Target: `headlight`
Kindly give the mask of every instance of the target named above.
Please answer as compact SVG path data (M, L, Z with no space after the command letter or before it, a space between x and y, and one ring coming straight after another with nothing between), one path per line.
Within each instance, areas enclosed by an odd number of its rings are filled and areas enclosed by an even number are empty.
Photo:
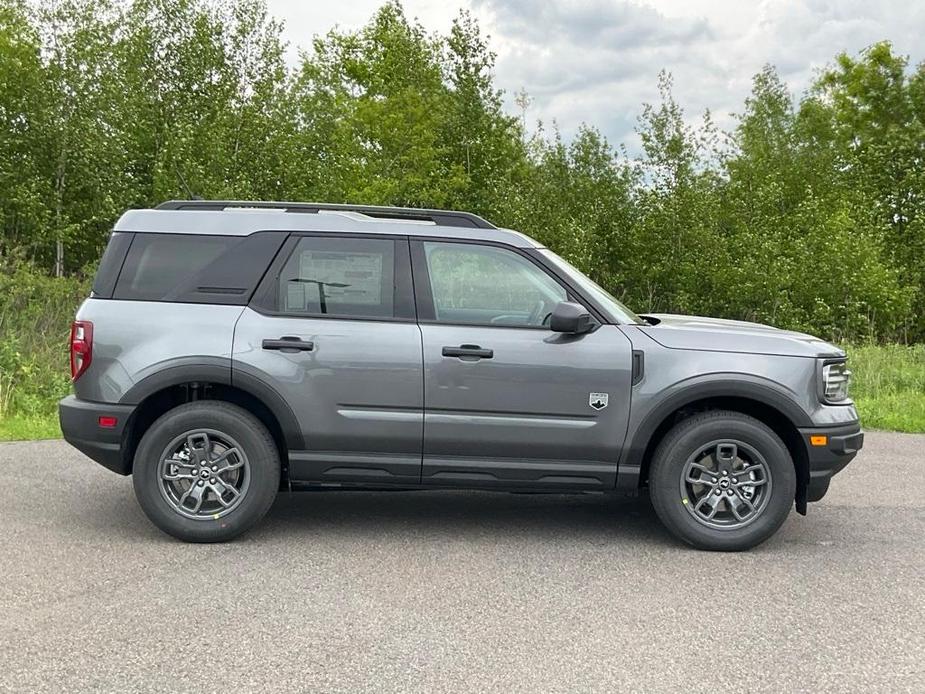
M822 398L824 402L831 403L839 403L848 399L849 395L849 388L851 373L848 369L845 361L840 362L824 364L822 368Z

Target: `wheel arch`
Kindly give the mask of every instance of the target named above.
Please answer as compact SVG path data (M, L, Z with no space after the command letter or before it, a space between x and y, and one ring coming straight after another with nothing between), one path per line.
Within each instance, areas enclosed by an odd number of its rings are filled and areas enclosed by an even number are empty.
M805 445L797 427L813 426L810 417L798 404L776 388L754 381L732 380L691 385L668 395L643 418L625 449L619 464L617 488L624 491L633 491L646 485L653 454L665 434L680 421L699 412L721 409L739 412L751 416L765 424L779 436L790 452L797 474L796 504L798 512L805 513L806 489L809 479L809 463Z
M123 435L122 455L125 468L131 470L136 449L143 435L154 421L163 414L178 405L197 400L219 400L238 405L258 418L269 430L277 446L285 472L288 468L288 451L302 449L303 441L298 421L288 404L276 390L253 375L235 373L233 383L230 361L228 365L219 364L179 365L166 368L136 383L122 398L121 403L136 405Z

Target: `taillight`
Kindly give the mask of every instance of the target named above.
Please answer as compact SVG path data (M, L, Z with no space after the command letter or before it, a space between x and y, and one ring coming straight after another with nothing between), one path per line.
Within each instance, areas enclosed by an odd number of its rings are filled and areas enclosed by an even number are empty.
M72 381L76 381L90 365L92 359L93 325L88 321L74 321L71 326L70 343L70 368Z

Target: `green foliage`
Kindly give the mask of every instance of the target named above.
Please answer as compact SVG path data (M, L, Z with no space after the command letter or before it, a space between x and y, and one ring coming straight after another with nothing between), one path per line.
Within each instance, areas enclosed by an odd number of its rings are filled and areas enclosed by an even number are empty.
M759 72L734 132L718 133L708 113L694 126L672 95L671 75L659 75L659 102L643 106L638 129L643 150L635 160L584 125L569 142L540 126L533 132L503 110L503 95L493 84L494 55L474 18L462 11L447 35L430 34L406 16L399 0L388 0L359 31L335 30L316 38L293 71L285 66L280 24L268 16L264 0L58 0L50 4L0 0L0 257L27 259L50 272L70 274L96 262L112 223L122 210L194 193L205 197L319 200L467 209L532 235L576 264L638 311L700 313L767 322L836 339L922 340L925 329L925 68L913 69L884 42L855 56L839 55L798 104L770 66Z
M925 433L925 345L884 345L864 344L860 345L849 345L847 349L853 375L852 396L856 401L865 427L919 433Z
M0 419L13 413L26 418L46 418L55 414L57 400L69 393L68 340L70 323L79 304L88 293L89 283L79 277L51 278L27 265L11 266L0 262L0 371Z
M9 441L30 440L60 438L61 433L56 414L41 417L30 417L14 416L0 419L0 442Z
M659 75L659 102L642 106L638 130L643 149L635 159L587 124L569 141L540 124L533 130L503 109L503 95L493 84L494 55L474 18L462 11L447 35L431 34L405 14L399 0L388 0L359 31L333 30L304 49L294 70L286 67L280 24L268 15L264 0L56 0L50 3L0 0L0 317L0 408L45 417L54 395L65 390L64 367L50 370L84 282L80 271L96 263L113 222L123 210L194 193L205 197L314 200L461 208L525 232L564 256L638 311L697 313L765 322L835 340L921 342L925 335L925 70L894 54L889 42L875 44L856 56L841 55L796 102L771 66L759 72L732 133L719 133L709 115L692 120L672 96L671 75ZM74 281L51 282L48 274L66 274ZM30 298L53 296L46 306ZM24 328L39 324L38 338Z

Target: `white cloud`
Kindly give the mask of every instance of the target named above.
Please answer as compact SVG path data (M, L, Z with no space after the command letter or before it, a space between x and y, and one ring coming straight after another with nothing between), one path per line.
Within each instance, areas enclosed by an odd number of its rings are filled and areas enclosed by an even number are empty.
M675 95L693 121L708 107L721 127L732 126L731 113L740 111L754 75L765 63L773 63L796 95L802 93L817 72L842 51L854 53L879 40L890 39L899 53L910 55L913 64L925 60L925 3L910 0L637 0L405 0L406 14L418 18L429 30L446 32L460 7L471 10L478 17L498 56L496 83L506 91L513 112L513 94L522 87L534 98L527 115L530 120L556 121L568 137L582 121L598 126L613 143L626 142L633 150L638 142L632 130L644 102L657 99L656 76L663 67L675 76ZM294 46L309 47L313 35L326 32L334 26L349 30L362 26L382 3L377 0L356 0L333 3L268 0L271 13L287 21L286 37Z

